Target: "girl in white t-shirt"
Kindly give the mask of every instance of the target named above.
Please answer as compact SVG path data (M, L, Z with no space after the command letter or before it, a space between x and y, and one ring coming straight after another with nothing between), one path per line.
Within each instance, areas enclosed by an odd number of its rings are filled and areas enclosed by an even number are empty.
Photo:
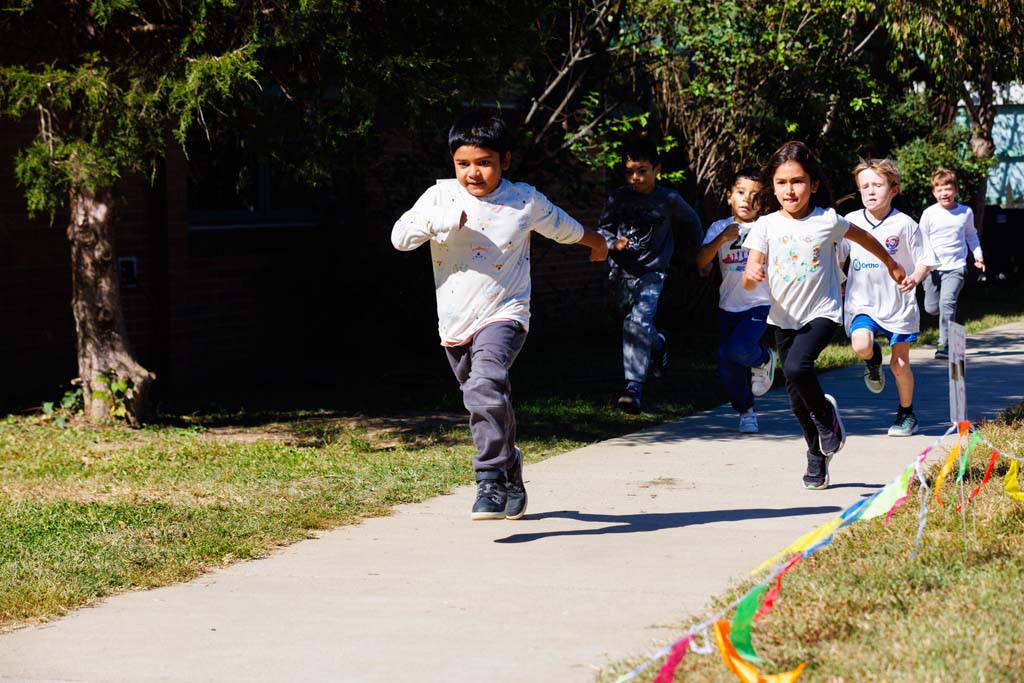
M920 314L914 291L905 292L893 287L881 263L862 247L843 241L840 250L840 263L849 256L850 264L845 296L845 324L853 349L866 363L864 382L871 392L880 394L885 384L885 374L882 368L882 349L875 339L880 333L888 339L892 351L890 365L896 384L899 402L896 420L888 431L888 436L910 436L918 431L918 423L913 411L914 378L910 365L910 344L917 341L920 323ZM938 263L928 240L913 219L892 206L892 201L899 191L900 180L896 163L889 159L860 160L853 172L864 208L848 214L846 219L871 234L909 274L907 280L919 284Z
M767 326L769 299L767 286L763 283L749 293L742 285L742 277L747 260L747 249L741 246L749 230L749 223L757 217L753 198L760 189L759 169L745 168L737 173L726 197L733 216L712 223L695 258L698 268L708 268L717 255L722 278L718 310L719 332L718 359L719 373L733 408L739 415L739 432L754 433L759 431L753 397L765 394L773 384L777 355L772 349L760 343Z
M757 196L760 218L754 223L743 245L750 251L742 281L745 288L751 291L767 279L770 297L769 325L773 325L791 406L801 426L807 445L807 470L802 478L805 489L827 489L829 460L844 446L846 435L834 398L822 391L813 363L829 342L842 318L836 245L844 237L860 245L884 263L891 278L908 292L914 289L905 272L877 240L830 209L821 208L832 204L828 183L817 160L804 143L791 140L777 150L761 174L763 188Z

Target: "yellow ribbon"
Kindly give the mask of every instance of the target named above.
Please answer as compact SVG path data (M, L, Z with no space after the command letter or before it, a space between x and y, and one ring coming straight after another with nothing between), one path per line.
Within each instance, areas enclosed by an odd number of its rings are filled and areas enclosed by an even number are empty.
M1004 478L1004 489L1007 494L1017 500L1024 502L1024 492L1021 491L1018 479L1019 463L1016 459L1012 460L1008 470Z

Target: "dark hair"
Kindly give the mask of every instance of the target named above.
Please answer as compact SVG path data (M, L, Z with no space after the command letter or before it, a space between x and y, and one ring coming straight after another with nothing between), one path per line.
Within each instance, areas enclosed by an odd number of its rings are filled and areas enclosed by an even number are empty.
M779 209L780 205L774 194L774 174L779 167L788 162L798 163L808 175L812 183L816 181L818 185L817 190L811 195L810 205L824 208L832 206L832 195L828 181L821 166L814 155L804 142L797 141L788 141L773 153L769 161L761 171L760 179L762 187L755 197L755 205L760 216Z
M621 159L623 164L631 160L635 162L646 160L650 162L652 166L656 166L660 164L660 155L658 151L657 146L651 138L647 137L637 137L626 142L621 149Z
M744 166L734 174L730 187L734 185L741 179L748 179L761 183L761 170L754 166Z
M511 142L507 127L503 119L491 110L480 109L468 113L459 118L452 126L449 132L448 139L449 149L452 154L462 146L471 146L491 150L503 155L511 150Z

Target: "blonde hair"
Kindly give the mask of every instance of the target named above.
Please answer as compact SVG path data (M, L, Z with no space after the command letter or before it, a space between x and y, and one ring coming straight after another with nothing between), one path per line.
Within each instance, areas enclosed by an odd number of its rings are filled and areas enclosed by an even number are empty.
M958 187L957 177L954 171L944 167L940 167L932 174L931 181L932 187L949 184Z
M898 187L900 184L900 177L898 168L896 162L889 158L881 159L865 159L861 158L853 171L855 182L857 182L860 173L866 170L872 170L887 180L891 186Z

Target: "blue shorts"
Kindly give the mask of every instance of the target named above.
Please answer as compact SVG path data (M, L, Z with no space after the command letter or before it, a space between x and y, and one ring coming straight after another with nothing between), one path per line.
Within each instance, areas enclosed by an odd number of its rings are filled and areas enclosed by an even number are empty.
M882 334L888 339L890 345L906 342L916 342L918 339L918 333L893 333L881 327L876 321L866 314L859 314L853 319L850 329L850 334L852 338L853 332L859 329L866 329L872 332L873 335Z

